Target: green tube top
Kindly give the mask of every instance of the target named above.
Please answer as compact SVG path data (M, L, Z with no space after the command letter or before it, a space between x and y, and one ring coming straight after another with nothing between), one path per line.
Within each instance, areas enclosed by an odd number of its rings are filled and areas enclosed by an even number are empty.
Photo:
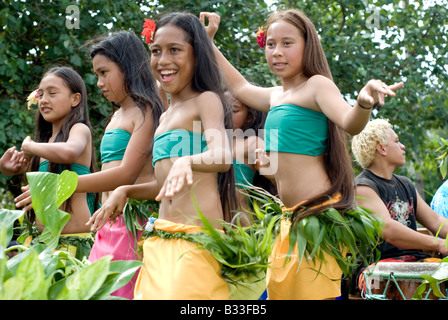
M89 168L85 166L76 163L72 163L71 166L71 171L75 172L79 175L81 175L90 174L91 172ZM91 214L92 216L95 210L94 206L95 202L95 194L93 193L88 193L87 196L87 200L88 206ZM38 172L49 172L48 166L49 162L50 161L47 160L40 162L39 168ZM64 166L60 164L57 165L57 170L59 174L64 170Z
M291 104L282 104L271 108L266 119L265 126L265 146L266 151L273 151L308 155L317 156L325 152L327 144L328 132L328 119L323 113Z
M203 134L180 129L173 129L175 130L170 130L157 135L154 140L153 153L153 167L158 160L167 158L191 155L201 153L207 150L207 144L205 136Z
M105 132L101 142L100 148L101 158L101 162L104 163L116 160L122 160L128 144L132 134L122 129L113 129Z
M249 185L253 185L254 177L255 177L255 173L250 167L243 163L235 159L233 161L235 176L235 182L237 187L242 188Z

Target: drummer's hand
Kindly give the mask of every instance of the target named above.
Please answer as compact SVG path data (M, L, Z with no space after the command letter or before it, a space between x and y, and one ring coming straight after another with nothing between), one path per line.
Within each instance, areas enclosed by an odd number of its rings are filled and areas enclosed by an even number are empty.
M437 247L438 247L437 251L441 254L445 256L447 256L448 254L448 250L446 241L447 240L438 238L436 239L437 243Z

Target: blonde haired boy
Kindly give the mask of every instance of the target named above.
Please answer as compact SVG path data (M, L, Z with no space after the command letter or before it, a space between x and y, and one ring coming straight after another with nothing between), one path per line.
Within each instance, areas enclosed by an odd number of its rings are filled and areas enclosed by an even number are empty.
M376 119L369 122L361 133L353 137L352 144L352 149L357 161L364 169L362 173L356 177L356 193L358 204L372 210L374 215L381 217L385 224L382 234L384 241L379 247L381 260L388 259L413 262L429 257L424 251L432 251L439 252L445 256L448 252L445 242L448 230L448 224L444 224L439 234L440 238L417 232L417 221L434 234L436 234L442 224L448 220L434 212L419 194L411 181L406 177L394 174L394 169L405 164L405 147L400 141L392 126L387 119Z

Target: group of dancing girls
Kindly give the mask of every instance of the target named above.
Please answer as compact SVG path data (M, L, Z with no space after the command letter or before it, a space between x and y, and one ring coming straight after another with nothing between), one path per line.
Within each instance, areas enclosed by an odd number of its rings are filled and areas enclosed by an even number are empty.
M277 160L276 169L266 175L275 187L287 213L281 220L280 231L274 246L266 278L268 299L330 299L340 296L341 269L331 256L323 262L318 260L299 262L297 250L288 255L290 226L305 216L317 214L331 207L342 212L354 206L353 176L350 157L346 148L344 131L354 135L360 132L368 122L374 103L384 104L385 95L393 96L402 83L387 85L378 80L371 80L361 89L355 107L347 103L334 83L314 25L300 10L288 10L271 14L265 26L265 53L269 68L281 81L281 86L265 88L252 85L230 64L213 43L213 38L218 29L220 17L213 13L201 13L199 18L189 13L172 13L163 17L146 33L151 55L150 60L143 42L134 34L126 31L112 33L91 47L93 69L98 78L98 86L108 100L118 107L109 120L101 144L101 171L94 172L94 151L88 118L85 87L79 76L71 68L62 67L51 70L43 76L38 89L39 110L35 142L30 138L25 139L20 153L10 171L24 171L30 159L49 171L57 172L58 163L71 170L79 167L91 169L80 173L77 189L68 209L72 217L62 233L84 234L90 231L96 232L89 258L92 262L105 255L113 255L114 260L138 259L136 245L142 233L133 238L128 233L121 213L128 199L149 199L159 201L158 218L149 220L153 233L143 241L143 265L130 282L113 294L124 298L159 299L229 299L229 287L221 272L221 265L210 252L181 236L202 232L202 222L198 218L197 207L214 227L221 229L220 221L235 222L234 215L243 207L247 209L247 200L239 191L241 185L250 185L259 171L268 166L264 159ZM227 130L240 133L249 128L259 129L263 122L259 115L267 112L264 139L235 134L232 141L228 139ZM85 205L77 204L89 194L102 192L102 206L94 213ZM24 186L24 193L16 199L16 206L31 209L30 193ZM169 96L169 106L161 99L160 91ZM69 79L60 75L61 70L73 73ZM43 127L40 122L49 126L45 135L39 134ZM239 217L242 224L250 225L250 220ZM77 81L79 88L74 88L71 83Z

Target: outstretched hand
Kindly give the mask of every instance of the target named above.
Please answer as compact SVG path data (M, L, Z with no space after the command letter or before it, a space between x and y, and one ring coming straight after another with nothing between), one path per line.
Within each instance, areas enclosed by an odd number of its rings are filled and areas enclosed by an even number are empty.
M2 173L9 176L14 175L20 173L22 169L26 167L28 163L25 157L23 152L17 151L15 145L6 151L0 159L0 167Z
M272 164L270 158L267 154L265 150L261 148L257 148L255 151L256 155L256 159L254 163L255 167L255 170L259 172L260 174L261 175L268 179L275 185L276 185L275 175L274 174L276 170L275 167L276 169L275 160Z
M193 183L193 174L190 162L189 157L180 157L174 162L164 183L159 193L154 200L161 201L162 198L166 197L168 198L173 196L185 186L185 182L190 187Z
M402 82L396 83L392 85L388 85L380 80L370 80L361 90L358 96L357 100L359 104L366 108L370 108L373 105L378 102L382 107L385 101L384 99L386 95L392 96L396 96L395 91L403 86L405 84Z
M268 168L270 164L270 162L269 158L266 153L262 148L258 148L255 150L256 156L256 158L254 163L256 171L261 172L259 171L265 169L263 168Z
M101 229L106 223L109 219L111 224L115 221L118 215L122 213L128 199L125 191L118 187L111 193L104 204L93 214L91 218L87 221L86 226L91 226L91 231L97 231Z
M208 35L212 41L218 29L220 22L220 17L219 15L215 13L205 12L201 12L199 18L206 30ZM208 26L207 26L205 21L207 17L208 21Z

